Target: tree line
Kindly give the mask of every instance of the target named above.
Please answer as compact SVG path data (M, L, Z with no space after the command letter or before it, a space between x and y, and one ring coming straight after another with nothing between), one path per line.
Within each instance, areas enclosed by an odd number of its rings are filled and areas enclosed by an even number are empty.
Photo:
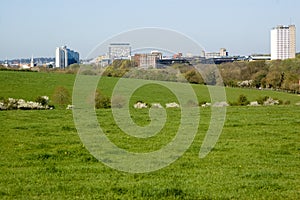
M292 92L299 92L300 66L300 56L296 56L298 57L294 59L279 60L269 61L253 61L247 62L245 61L229 63L225 63L218 66L220 72L225 86L240 87L265 88L273 89L278 90L276 89L284 90Z
M160 80L184 82L188 82L196 84L219 85L223 84L229 87L241 87L258 88L262 89L264 88L278 90L283 90L295 93L299 93L300 65L300 54L294 59L268 61L237 61L229 63L223 63L219 65L192 63L192 65L182 64L175 64L164 69L149 69L145 70L137 69L135 64L133 61L125 60L117 60L107 67L102 75L107 76L119 77L136 78L155 80Z

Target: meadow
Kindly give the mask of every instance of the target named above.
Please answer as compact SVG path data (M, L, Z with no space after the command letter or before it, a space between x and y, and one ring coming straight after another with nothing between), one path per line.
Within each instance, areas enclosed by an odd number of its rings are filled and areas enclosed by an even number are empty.
M295 105L300 99L297 95L273 91L267 91L233 88L226 88L226 92L228 101L235 101L240 94L245 94L251 102L262 96L269 96L286 101L290 101L290 105L249 107L245 106L236 106L228 107L225 124L221 135L214 149L203 160L198 157L199 151L210 121L211 112L210 108L200 108L201 117L198 132L192 144L182 157L165 168L154 172L137 174L122 172L112 169L95 159L87 150L78 136L73 119L72 110L59 109L49 110L36 110L26 111L20 110L0 111L0 144L1 148L0 165L0 199L7 199L300 199L300 193L300 107ZM0 96L5 97L21 98L31 100L40 95L51 96L56 86L65 86L71 93L76 75L68 74L18 72L2 72L0 74ZM106 135L120 147L133 152L149 152L160 148L172 140L178 128L180 109L173 109L167 110L168 120L161 132L153 137L146 139L137 139L124 134L115 123L110 109L97 109L96 113ZM155 84L149 84L136 91L132 97L132 101L143 99L148 102L158 101L163 103L174 100L175 96L166 89ZM134 121L140 125L147 125L149 121L149 109L136 110L132 109L131 114ZM114 78L102 78L98 87L104 94L110 95L118 79ZM209 101L209 95L205 86L192 85L200 101Z

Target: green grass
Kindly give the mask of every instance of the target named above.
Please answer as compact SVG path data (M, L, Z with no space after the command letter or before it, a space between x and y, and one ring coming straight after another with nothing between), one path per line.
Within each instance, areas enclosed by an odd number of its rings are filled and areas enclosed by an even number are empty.
M292 105L300 100L298 96L279 92L227 88L228 99L236 100L241 93L245 94L251 100L261 96L269 95L284 100L290 100L292 104L288 106L234 107L228 107L226 120L221 137L212 152L203 159L199 159L198 154L209 123L210 115L210 108L201 108L201 118L199 130L193 143L184 155L167 167L151 173L135 174L116 171L96 160L85 148L79 138L74 125L72 111L60 109L35 111L25 111L17 110L0 112L0 199L178 199L300 199L300 118L299 107ZM56 85L64 85L71 91L75 75L34 73L0 72L0 96L19 98L32 99L39 95L51 95ZM180 109L168 110L168 120L162 131L155 136L147 139L140 139L129 137L121 131L115 123L110 109L101 109L96 111L98 119L106 134L111 140L119 146L130 151L139 152L149 152L160 148L172 140L178 126ZM167 101L175 99L166 89L152 84L138 90L132 98L133 100L143 98L147 101ZM148 109L143 110L132 110L131 114L134 121L141 125L149 124ZM99 86L105 94L109 95L117 79L111 78L105 78ZM206 99L205 87L194 85L200 98ZM37 87L32 91L30 87ZM11 92L8 88L14 88ZM167 95L160 97L162 93ZM45 79L47 83L42 84Z
M65 86L71 93L72 91L76 75L70 74L46 73L20 72L0 71L0 97L22 98L26 100L33 100L38 96L46 95L51 97L54 91L57 86ZM290 101L292 105L300 101L300 96L292 94L268 90L259 90L236 88L226 88L227 99L229 102L233 102L237 100L240 94L243 94L247 96L248 100L254 101L260 97L269 96L285 101ZM142 100L146 99L150 102L167 102L175 99L167 95L160 95L167 91L166 89L153 83L156 81L149 81L149 85L144 86L137 91L133 97L134 100ZM117 78L109 77L103 77L100 81L98 87L105 95L110 95L114 87L118 80ZM192 85L198 97L199 101L210 101L209 93L206 86L200 85Z

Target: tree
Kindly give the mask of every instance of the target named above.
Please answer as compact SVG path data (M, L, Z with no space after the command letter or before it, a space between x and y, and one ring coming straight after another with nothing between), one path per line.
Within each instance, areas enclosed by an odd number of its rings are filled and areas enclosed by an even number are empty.
M189 83L193 83L197 84L204 83L204 82L201 76L195 69L193 69L189 70L189 71L184 74L186 75L184 75L186 79Z
M253 80L253 85L257 88L261 87L265 87L265 85L264 80L267 75L267 71L263 70L261 70L252 75L251 79Z
M288 73L285 73L284 81L283 81L282 85L282 89L291 91L295 93L295 92L299 91L299 79L297 74L286 72Z
M53 102L58 105L62 107L67 105L71 103L71 96L69 92L66 88L62 86L57 86L59 87L56 87L52 96Z
M266 79L266 84L267 84L269 88L276 88L274 89L280 88L281 84L283 80L282 79L282 73L278 72L280 71L275 70L273 71L271 71L267 74Z

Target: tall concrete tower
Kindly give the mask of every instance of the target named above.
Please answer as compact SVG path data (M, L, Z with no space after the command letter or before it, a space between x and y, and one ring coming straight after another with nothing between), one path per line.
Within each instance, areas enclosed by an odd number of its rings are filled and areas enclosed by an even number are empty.
M284 26L280 25L271 30L271 60L275 60L279 59L282 60L290 58L295 58L296 52L296 30L295 25Z

